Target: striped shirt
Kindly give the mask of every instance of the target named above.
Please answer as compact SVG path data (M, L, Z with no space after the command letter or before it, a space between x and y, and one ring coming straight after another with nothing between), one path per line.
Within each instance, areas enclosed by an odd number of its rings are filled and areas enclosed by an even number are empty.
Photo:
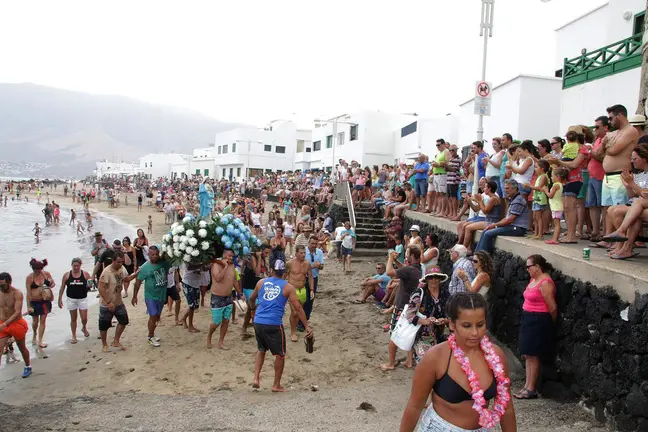
M460 175L459 171L461 164L461 159L457 156L452 158L447 162L447 166L449 169L447 173L447 185L456 185L460 184Z

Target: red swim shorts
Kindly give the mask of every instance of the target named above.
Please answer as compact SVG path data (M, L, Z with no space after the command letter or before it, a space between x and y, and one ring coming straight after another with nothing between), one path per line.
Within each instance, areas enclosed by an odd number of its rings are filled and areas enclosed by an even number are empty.
M0 339L8 338L9 337L13 337L16 341L20 341L24 339L28 330L28 325L26 321L21 317L20 319L9 324L5 329L0 331ZM3 324L3 321L0 321L0 324Z

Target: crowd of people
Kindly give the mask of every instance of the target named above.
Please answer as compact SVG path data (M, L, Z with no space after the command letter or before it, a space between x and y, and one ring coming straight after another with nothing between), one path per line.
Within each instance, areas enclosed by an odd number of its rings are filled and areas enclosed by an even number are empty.
M517 141L508 133L492 139L492 155L485 151L483 142L477 141L472 144L467 157L462 159L458 146L439 139L436 143L437 153L432 157L421 153L415 162L361 168L342 161L336 168L337 179L350 182L355 206L362 201L368 201L376 213L382 212L385 222L398 221L406 211L414 211L461 222L457 227L460 241L471 253L483 250L491 253L497 236L527 237L551 245L582 243L591 248L605 248L610 259L625 260L637 255L634 249L646 247L642 242L643 223L648 221L648 158L648 136L644 131L647 117L640 115L628 116L627 109L620 104L607 108L607 114L594 119L594 127L575 125L567 130L565 136L538 140L535 145L531 140ZM474 233L479 230L483 232L478 243L474 244ZM464 220L463 216L470 211L472 216Z

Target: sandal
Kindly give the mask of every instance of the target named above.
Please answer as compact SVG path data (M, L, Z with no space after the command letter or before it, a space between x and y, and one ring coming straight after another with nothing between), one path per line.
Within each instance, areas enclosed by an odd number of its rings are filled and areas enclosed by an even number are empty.
M537 399L538 395L536 391L531 391L525 388L524 387L521 391L516 394L512 395L517 399Z

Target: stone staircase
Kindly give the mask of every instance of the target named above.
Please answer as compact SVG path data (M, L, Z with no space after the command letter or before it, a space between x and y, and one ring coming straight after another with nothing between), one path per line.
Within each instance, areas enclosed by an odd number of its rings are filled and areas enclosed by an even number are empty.
M355 211L356 223L356 251L355 255L364 256L386 256L387 248L387 241L384 232L384 227L380 215L372 215L370 208L370 203L361 203Z

